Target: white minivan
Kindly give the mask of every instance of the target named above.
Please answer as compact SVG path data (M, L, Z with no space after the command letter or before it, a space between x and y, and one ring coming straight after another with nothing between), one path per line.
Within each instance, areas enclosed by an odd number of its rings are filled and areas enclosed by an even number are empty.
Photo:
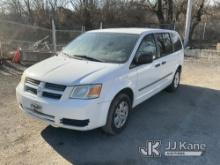
M127 124L129 115L133 108L147 99L164 89L168 91L175 91L179 86L182 67L184 59L184 51L179 34L175 31L159 29L139 28L116 28L112 29L95 30L87 32L81 35L68 44L63 50L56 55L32 66L25 70L22 76L21 80L16 89L17 100L21 109L26 113L36 118L44 121L53 126L84 131L102 127L105 132L112 134L116 134L122 131Z

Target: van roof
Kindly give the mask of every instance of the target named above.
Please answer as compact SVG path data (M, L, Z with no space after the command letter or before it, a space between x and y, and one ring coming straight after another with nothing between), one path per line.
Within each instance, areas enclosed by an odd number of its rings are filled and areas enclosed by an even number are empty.
M135 34L141 34L147 32L175 32L171 30L162 29L148 28L110 28L108 29L101 29L89 31L90 32L99 32L114 33L120 33Z

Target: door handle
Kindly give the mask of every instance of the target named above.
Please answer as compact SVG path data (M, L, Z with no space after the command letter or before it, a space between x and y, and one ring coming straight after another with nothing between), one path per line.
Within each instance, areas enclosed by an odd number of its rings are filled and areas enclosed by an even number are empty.
M163 60L162 65L165 65L166 63L166 61L164 61Z
M156 69L158 67L160 67L160 63L159 63L155 65Z

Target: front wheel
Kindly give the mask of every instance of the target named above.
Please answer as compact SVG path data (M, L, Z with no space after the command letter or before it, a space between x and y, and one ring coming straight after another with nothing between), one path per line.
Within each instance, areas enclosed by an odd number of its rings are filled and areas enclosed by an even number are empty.
M108 133L109 134L114 135L121 132L125 127L126 127L129 115L129 113L131 109L131 101L129 97L125 94L119 94L112 102L110 107L107 119L107 123L106 124L103 128L104 132Z
M180 69L178 69L175 74L172 82L170 86L167 87L166 91L171 92L173 92L177 90L179 86L180 82L181 73Z

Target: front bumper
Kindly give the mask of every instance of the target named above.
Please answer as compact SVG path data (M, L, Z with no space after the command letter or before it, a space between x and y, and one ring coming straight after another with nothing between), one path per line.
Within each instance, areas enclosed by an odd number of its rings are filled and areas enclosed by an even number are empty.
M21 109L26 113L35 118L42 120L51 125L57 127L61 127L69 129L79 130L83 131L90 130L100 127L105 126L106 122L108 111L110 104L110 102L105 102L98 99L86 100L69 99L63 100L56 100L39 97L24 91L23 87L20 83L16 89L16 97Z

